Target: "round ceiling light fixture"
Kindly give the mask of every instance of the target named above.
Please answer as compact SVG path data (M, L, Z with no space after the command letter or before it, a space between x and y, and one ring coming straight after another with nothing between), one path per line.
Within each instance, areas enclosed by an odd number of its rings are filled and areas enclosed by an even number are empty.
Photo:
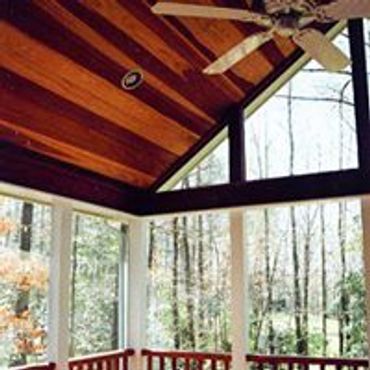
M124 90L133 90L138 88L142 83L144 79L144 75L140 69L133 69L129 71L128 71L123 77L121 81L121 85Z

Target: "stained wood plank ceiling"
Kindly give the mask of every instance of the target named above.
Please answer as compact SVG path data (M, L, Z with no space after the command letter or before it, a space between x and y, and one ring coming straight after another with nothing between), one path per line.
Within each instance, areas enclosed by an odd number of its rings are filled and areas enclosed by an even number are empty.
M0 138L61 161L137 187L148 188L171 169L176 162L217 129L230 108L255 92L261 82L274 72L295 50L295 46L286 39L276 38L245 59L229 72L220 76L206 76L201 72L210 62L247 36L259 30L256 25L231 22L161 17L151 14L149 0L1 0L0 35ZM141 68L146 79L138 89L128 92L120 87L121 78L132 68ZM245 0L194 0L193 3L245 7Z

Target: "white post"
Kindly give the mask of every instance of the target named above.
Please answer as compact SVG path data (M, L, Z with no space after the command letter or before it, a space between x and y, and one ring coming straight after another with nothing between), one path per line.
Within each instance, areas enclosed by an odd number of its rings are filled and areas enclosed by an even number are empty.
M367 316L366 320L367 324L367 340L370 345L370 197L363 197L362 200L362 216L363 238L363 256L365 281L366 301L366 306ZM369 356L369 365L370 363L370 354Z
M146 303L147 257L147 225L145 221L139 220L134 220L129 225L129 239L130 243L129 254L128 301L128 315L127 330L128 336L127 341L128 347L135 349L135 354L130 368L133 370L143 370L143 362L141 352L145 345L146 341L145 328L146 330Z
M246 369L246 363L245 356L248 350L248 327L246 299L247 290L246 267L246 248L244 234L244 213L241 209L235 211L231 211L230 216L231 253L231 299L232 311L231 324L232 346L232 366L233 370L241 370Z
M70 269L72 226L72 205L66 201L57 199L53 202L52 217L52 246L50 263L49 304L48 308L49 312L48 337L48 361L56 363L58 370L68 369L69 324L69 299Z

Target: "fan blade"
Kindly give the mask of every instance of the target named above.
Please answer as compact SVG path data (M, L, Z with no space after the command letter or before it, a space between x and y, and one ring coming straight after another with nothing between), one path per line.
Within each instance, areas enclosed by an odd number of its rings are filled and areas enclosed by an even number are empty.
M327 70L334 72L342 70L350 64L350 59L322 33L314 29L309 28L298 32L293 38L296 44L302 48L309 56L317 61Z
M204 69L203 73L211 75L216 74L221 74L225 72L249 54L271 39L273 34L270 32L264 32L262 33L258 33L249 37L234 47L205 69Z
M212 18L248 22L254 22L266 27L272 26L272 22L269 17L249 10L220 7L200 5L195 5L179 3L159 2L150 9L156 14L174 16L191 17Z
M370 18L370 0L337 0L327 5L319 6L315 12L319 20L328 21L347 19L366 18Z

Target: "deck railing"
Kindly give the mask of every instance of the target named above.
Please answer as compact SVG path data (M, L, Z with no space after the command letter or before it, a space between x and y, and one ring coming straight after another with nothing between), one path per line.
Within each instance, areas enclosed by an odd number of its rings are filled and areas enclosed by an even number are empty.
M368 369L368 365L369 363L367 359L357 359L335 358L314 357L296 356L286 356L264 355L247 355L246 359L252 366L252 368L260 370L268 369L275 370L309 370L313 369L324 370L332 370L330 369L341 370L348 369L353 370Z
M141 354L146 358L146 370L176 370L180 369L187 370L227 370L231 369L231 354L196 352L154 350L144 349ZM368 369L369 361L366 359L325 358L321 357L287 356L259 355L247 355L246 360L250 366L250 369L263 370L360 370Z
M141 354L145 359L146 363L145 370L230 370L232 359L231 355L227 353L217 353L144 349ZM318 357L292 356L261 355L246 355L246 360L252 370L367 370L370 362L366 359L330 358ZM102 354L71 359L69 362L69 370L130 370L129 363L129 359L135 352L132 348L119 351L111 352ZM12 369L15 370L55 370L55 364L51 364L30 365Z
M176 370L180 369L189 370L229 370L231 367L231 355L229 354L208 353L198 352L174 351L167 351L143 349L142 354L146 359L146 370L152 370L156 369L163 370Z
M69 370L129 370L129 358L135 354L134 349L125 349L125 350L110 352L92 356L88 356L77 358L71 359L69 362Z

